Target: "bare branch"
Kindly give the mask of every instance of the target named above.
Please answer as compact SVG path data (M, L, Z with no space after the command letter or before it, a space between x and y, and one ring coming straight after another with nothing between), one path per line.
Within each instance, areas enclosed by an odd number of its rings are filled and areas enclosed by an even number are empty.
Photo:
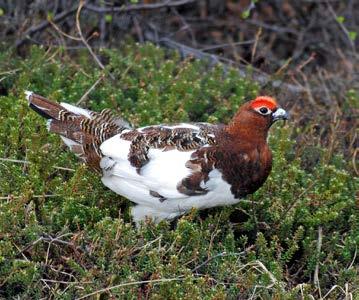
M254 43L255 41L253 38L252 40L242 41L241 42L227 43L216 45L209 46L205 46L200 49L202 51L207 51L219 49L223 49L223 48L236 46L243 45L249 45Z
M56 194L47 194L43 195L34 195L30 197L32 198L45 198L60 197L60 195ZM15 199L21 198L23 196L18 196L8 195L6 196L0 197L0 200Z
M30 164L31 162L24 160L20 160L8 158L0 158L0 161L10 162L15 163L26 164ZM70 168L57 166L53 166L54 169L64 170L74 172L75 170Z
M319 293L320 298L322 299L320 284L319 277L319 269L320 255L322 244L323 233L322 232L322 228L320 225L318 228L318 232L317 249L317 261L315 269L313 281L317 288Z
M84 94L76 104L76 105L80 105L88 96L96 87L104 78L104 74L102 74L96 81Z
M83 7L85 3L83 0L80 0L80 3L76 12L76 27L79 35L82 42L86 47L89 51L90 53L93 57L95 61L99 66L102 70L105 70L105 67L94 52L84 37L82 31L80 23L80 14Z
M149 283L150 284L167 282L176 281L182 281L186 279L183 277L178 277L174 278L167 278L151 280L138 281L128 282L109 287L102 289L96 291L75 299L78 300L88 298L95 295L101 294L105 292L107 292L111 290L123 287L136 285L140 285Z
M244 255L249 251L254 248L254 245L253 245L243 250L245 251L239 252L232 252L226 253L228 252L223 252L208 258L208 259L199 265L197 266L193 269L190 271L193 273L209 263L211 261L215 259L220 257L233 256L240 256Z
M17 48L21 46L27 42L31 36L40 31L42 31L51 25L51 23L48 19L35 26L29 28L24 34L25 37L17 41L15 45ZM75 6L70 9L63 12L55 16L51 21L55 23L60 21L66 18L77 11L77 6Z
M350 34L346 27L342 24L344 23L338 21L338 17L334 10L332 6L327 2L327 5L329 9L329 11L333 17L336 21L339 26L346 36L349 43L354 53L356 52L355 44L353 40L351 39Z
M161 45L171 49L175 49L179 51L183 57L191 56L198 59L205 60L209 61L211 65L215 65L219 63L224 63L224 70L231 65L237 66L239 74L244 77L248 76L246 69L242 66L240 66L235 62L229 59L212 54L206 53L201 50L196 49L182 44L168 38L163 38L157 39L156 34L147 31L145 34L146 39L150 41ZM254 72L253 76L254 80L258 82L262 86L269 84L274 88L282 87L293 93L300 93L305 92L308 90L302 86L286 83L280 80L273 80L269 75L262 73L258 72Z
M160 3L138 4L128 5L124 5L120 7L100 7L90 4L85 4L84 8L97 13L107 13L114 12L119 13L132 11L145 10L152 10L171 7L176 7L191 3L198 1L199 0L184 0L174 1L168 0Z

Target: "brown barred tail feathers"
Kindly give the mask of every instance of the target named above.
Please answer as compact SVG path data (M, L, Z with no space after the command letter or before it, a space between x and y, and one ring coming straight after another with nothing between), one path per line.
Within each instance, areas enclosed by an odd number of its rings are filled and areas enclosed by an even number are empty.
M93 169L100 171L100 162L102 155L100 148L101 143L107 139L121 132L125 129L131 129L130 125L122 119L114 116L110 110L106 109L99 113L84 109L65 103L58 104L47 99L30 91L24 91L30 107L40 115L47 119L47 127L50 132L59 134L63 141L70 149L73 152Z

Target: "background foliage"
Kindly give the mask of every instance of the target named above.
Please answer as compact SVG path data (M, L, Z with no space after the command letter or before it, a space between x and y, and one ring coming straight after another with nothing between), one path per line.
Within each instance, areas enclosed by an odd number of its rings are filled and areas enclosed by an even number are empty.
M108 0L73 1L69 0L0 0L0 297L6 299L71 299L83 297L105 299L346 299L359 299L358 252L359 235L358 160L359 59L358 52L359 1L219 0ZM274 153L274 169L265 185L253 195L244 199L236 206L191 213L171 223L147 224L138 230L134 227L128 212L131 203L103 187L99 179L68 153L58 137L47 133L44 120L28 109L23 89L30 89L54 100L75 103L96 111L109 107L136 125L182 121L227 122L241 103L259 94L273 94L290 113L292 120L285 125L277 124L271 129L270 143Z
M322 147L314 120L301 127L292 124L276 125L272 128L270 142L274 155L274 167L270 177L260 190L236 206L191 213L172 223L164 222L157 226L149 223L139 229L134 228L128 213L129 202L103 187L98 177L79 164L73 154L66 152L58 137L47 133L44 120L28 109L23 89L33 90L54 100L75 103L99 80L95 87L80 105L97 111L108 107L121 114L136 125L164 122L191 121L227 122L241 103L255 96L260 88L252 79L240 77L236 69L224 68L220 65L211 68L207 63L191 59L182 60L178 54L165 51L150 44L138 45L128 40L119 50L100 50L101 58L107 62L105 70L100 70L86 50L69 57L66 49L33 47L25 58L20 58L3 45L0 54L1 86L0 107L0 293L1 298L35 298L70 299L100 294L102 299L118 298L125 299L145 298L158 299L252 299L330 298L359 297L359 272L357 254L359 239L358 201L355 196L359 181L354 175L352 160L330 142L337 128L327 130L328 146ZM359 100L355 90L348 90L346 100L349 112ZM283 99L279 99L283 107L290 105Z

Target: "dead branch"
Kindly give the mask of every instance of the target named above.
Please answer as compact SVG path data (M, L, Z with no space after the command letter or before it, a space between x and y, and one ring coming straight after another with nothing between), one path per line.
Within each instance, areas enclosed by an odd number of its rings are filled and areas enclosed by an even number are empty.
M86 47L91 55L94 59L95 61L102 70L105 70L105 67L94 52L84 37L82 31L80 23L80 14L82 9L85 4L84 0L81 0L79 4L78 8L76 12L76 27L79 35L82 42ZM111 73L110 76L113 80L115 79L113 75Z
M191 47L187 46L175 41L168 38L158 38L156 32L146 31L144 35L146 39L154 43L156 43L168 48L178 50L183 57L193 57L202 60L207 60L211 66L215 65L219 63L223 63L224 70L228 69L229 66L237 66L239 74L244 77L248 76L246 69L243 65L239 65L235 62L229 59L212 54L206 53L201 50L195 49ZM258 72L253 72L253 79L258 82L261 86L270 85L274 88L278 88L280 87L289 91L293 93L298 93L307 92L307 89L303 87L303 86L285 83L280 80L274 80L267 74L262 73Z
M152 10L156 9L181 6L190 3L196 2L198 0L189 0L171 1L167 0L167 1L161 3L145 4L137 4L129 5L118 7L100 7L90 4L84 4L83 7L88 10L93 12L102 14L108 12L117 13L133 11L144 10ZM17 49L26 43L27 43L34 34L42 31L49 27L52 23L56 23L61 21L73 14L79 9L77 5L69 9L60 13L50 20L46 20L35 26L30 27L24 34L24 37L16 41L15 45Z
M45 198L60 197L60 195L58 194L46 194L42 195L34 195L30 197L32 198ZM0 197L0 200L17 199L22 197L24 196L14 196L10 194L11 195L3 196L5 197Z
M30 37L36 33L44 30L51 25L51 22L59 22L76 12L77 8L77 6L75 6L70 9L56 15L51 21L49 20L44 21L37 25L29 28L24 34L24 38L17 40L15 44L16 48L18 48L25 44L29 39Z
M199 265L195 267L195 268L191 270L192 273L196 272L198 270L209 263L211 261L215 259L220 257L233 256L242 256L246 254L249 251L255 247L256 246L252 245L251 246L245 249L244 251L240 252L233 252L229 253L225 252L220 253L208 258L208 259Z
M132 11L145 10L152 10L164 8L175 7L181 6L187 4L195 2L199 0L184 0L174 1L168 0L160 3L139 4L125 5L124 5L120 7L99 7L91 4L87 4L83 7L86 9L97 13L109 13L113 12L120 13Z
M346 27L342 24L344 23L338 21L338 17L334 10L332 6L327 2L327 4L329 11L334 19L337 23L346 36L347 40L349 43L354 53L356 52L356 49L354 41L350 38L350 34Z
M107 292L111 291L111 290L123 287L137 285L148 284L153 284L166 282L177 281L181 281L185 280L185 277L178 277L174 278L167 278L150 280L138 281L128 282L109 287L95 291L78 298L75 300L79 300L87 298Z
M104 78L104 74L101 74L100 76L92 86L87 90L76 104L76 105L80 105L85 99L87 99L88 96L96 87Z
M25 164L25 165L27 164L31 164L31 162L25 160L21 160L6 158L0 158L0 161L15 163ZM53 166L54 169L64 170L68 171L75 172L75 170L70 168L57 166Z
M238 46L243 45L249 45L254 43L256 41L254 39L250 40L244 41L230 43L226 43L217 45L213 45L205 46L199 49L202 51L208 51L212 50L221 49L228 47Z
M317 288L319 293L320 298L322 299L320 284L319 277L319 271L320 255L322 244L323 233L322 232L322 228L320 225L318 228L318 232L317 249L317 261L314 274L314 278L313 281Z

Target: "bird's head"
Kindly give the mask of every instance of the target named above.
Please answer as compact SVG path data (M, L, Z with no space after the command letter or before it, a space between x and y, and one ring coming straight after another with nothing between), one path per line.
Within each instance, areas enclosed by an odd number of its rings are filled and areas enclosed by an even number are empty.
M288 116L287 112L282 108L280 107L274 98L267 96L258 96L257 98L242 105L239 109L232 122L229 126L229 131L236 134L240 133L254 136L255 134L266 137L269 129L271 125L275 122L279 120L287 120Z
M283 109L279 107L275 99L271 97L267 96L260 96L255 99L249 102L249 106L247 109L252 113L252 117L256 119L260 122L264 122L268 127L278 120L287 120L288 116L287 112Z

